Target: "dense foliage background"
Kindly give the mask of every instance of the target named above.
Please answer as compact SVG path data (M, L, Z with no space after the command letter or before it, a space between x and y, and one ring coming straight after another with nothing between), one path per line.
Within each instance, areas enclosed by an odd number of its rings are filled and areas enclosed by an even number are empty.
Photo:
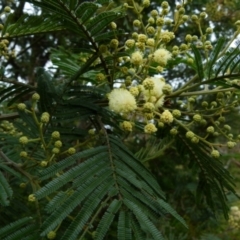
M240 219L238 196L239 190L239 95L240 61L238 36L240 32L240 4L238 0L222 1L107 1L49 0L9 1L1 1L0 50L1 58L0 91L1 110L0 121L0 239L138 239L202 239L238 239ZM146 108L146 79L156 77L165 77L166 85L162 105L155 106L153 111ZM123 96L120 102L114 98L114 108L110 104L113 88L120 88L134 95L137 105L131 113L117 110L124 100ZM158 49L164 49L171 55L165 64L151 60ZM150 45L140 39L144 35L154 40L156 44ZM140 53L139 64L134 59L134 52ZM159 33L167 33L165 38ZM164 113L170 114L166 120Z

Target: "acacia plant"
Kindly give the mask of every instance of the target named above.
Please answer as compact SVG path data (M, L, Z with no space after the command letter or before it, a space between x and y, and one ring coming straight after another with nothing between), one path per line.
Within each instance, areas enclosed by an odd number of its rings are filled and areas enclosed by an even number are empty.
M237 131L230 131L235 127L228 124L228 117L239 105L239 79L240 75L239 42L234 42L240 32L240 21L232 26L235 32L229 37L216 39L205 12L195 13L188 0L171 8L166 0L157 5L147 0L116 1L102 0L89 1L67 0L28 0L37 12L27 13L18 16L9 6L3 9L4 22L1 26L0 49L2 65L1 72L1 106L2 112L0 130L1 145L0 158L0 239L69 239L115 239L122 240L169 239L169 228L186 234L180 239L192 239L197 233L193 231L194 221L189 209L193 203L195 213L203 210L213 217L221 213L228 219L228 208L227 197L230 193L235 194L234 180L225 168L221 158L224 149L236 147L239 137ZM35 68L31 79L27 79L28 75L11 73L4 64L19 56L11 42L23 39L35 39L40 35L52 43L50 50L47 46L44 50L49 53L53 68ZM177 185L184 179L189 182L188 193ZM198 34L192 35L188 31L191 24ZM188 169L189 175L181 176L180 169ZM185 69L186 73L182 79L181 69ZM25 51L36 51L30 47Z

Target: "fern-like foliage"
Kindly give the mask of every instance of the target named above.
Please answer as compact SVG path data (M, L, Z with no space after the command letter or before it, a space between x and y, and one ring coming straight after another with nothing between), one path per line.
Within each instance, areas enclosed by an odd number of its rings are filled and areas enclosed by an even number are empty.
M43 223L41 232L42 237L52 230L68 217L74 210L74 221L66 227L66 231L61 239L73 239L82 238L101 215L103 215L96 229L96 239L104 239L111 224L114 218L118 219L118 235L120 240L127 236L129 237L125 239L132 239L133 234L137 238L139 231L144 236L150 235L155 239L163 239L163 238L157 226L159 218L167 214L171 214L185 225L184 220L165 202L163 194L158 184L151 174L126 148L117 137L109 136L106 140L106 146L99 147L92 150L87 150L76 154L61 161L47 168L39 175L40 179L45 180L66 169L70 169L65 173L49 182L43 187L35 193L36 199L40 200L50 195L52 199L46 207L46 211L50 214ZM67 191L61 191L55 196L52 195L55 191L64 190L64 185L68 184L72 182ZM77 166L76 162L83 157L87 159ZM126 233L122 233L122 228L127 224ZM132 212L132 216L128 215Z
M202 142L197 146L186 139L183 135L179 134L178 138L180 139L176 142L176 146L181 156L186 150L189 155L190 164L196 165L197 164L199 168L199 183L197 191L197 195L196 198L199 203L203 200L203 196L205 196L207 202L213 211L216 211L216 201L219 201L219 204L226 218L228 218L228 208L226 202L227 200L225 192L227 190L234 193L235 192L234 187L234 181L230 174L224 167L221 161L213 161L212 157L208 155L209 150L209 146Z

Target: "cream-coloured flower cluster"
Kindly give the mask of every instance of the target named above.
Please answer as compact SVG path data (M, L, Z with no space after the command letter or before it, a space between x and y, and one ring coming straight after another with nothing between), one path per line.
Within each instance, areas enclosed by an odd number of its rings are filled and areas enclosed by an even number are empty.
M109 102L109 109L121 115L126 118L133 119L134 121L134 116L142 116L142 119L146 119L146 125L144 129L145 133L153 133L157 131L157 127L152 123L157 119L163 123L167 124L171 124L173 122L174 118L172 114L169 110L164 110L164 106L163 108L165 94L163 92L164 87L167 85L168 89L170 85L166 84L165 81L162 77L148 77L137 87L130 87L129 89L119 88L114 89L110 92L108 96ZM132 132L133 127L132 123L128 121L121 122L121 127L124 131L128 132Z
M238 229L240 226L240 211L238 206L232 206L230 209L229 220L228 222L231 228L236 229Z

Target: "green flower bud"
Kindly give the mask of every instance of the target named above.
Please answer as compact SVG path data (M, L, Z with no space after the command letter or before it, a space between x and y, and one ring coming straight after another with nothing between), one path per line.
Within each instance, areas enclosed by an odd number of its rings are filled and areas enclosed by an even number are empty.
M192 139L195 135L192 131L188 131L187 133L186 131L186 137L190 139Z
M150 0L143 0L143 7L147 8L148 7L150 6Z
M227 147L230 149L235 147L236 143L231 141L230 141L228 142L227 143Z
M211 155L211 156L215 158L219 158L220 156L220 154L218 150L212 150Z
M232 128L228 125L226 124L223 126L225 130L230 131L231 129Z
M56 232L55 231L51 231L47 234L47 238L50 239L55 239L56 235Z
M148 23L152 25L156 22L155 21L153 17L151 17L148 19Z
M23 158L27 157L28 153L25 151L21 151L20 153L20 157L24 157Z
M199 142L199 138L198 138L194 136L194 137L191 138L191 142L194 143L198 143Z
M166 95L168 95L172 93L172 86L168 84L165 84L162 89L162 92Z
M25 183L20 183L19 187L24 189L24 187L25 189L27 184Z
M164 8L168 8L169 6L169 5L167 1L163 1L161 4L161 7Z
M24 145L25 144L27 144L29 140L28 139L26 136L23 136L19 138L19 142Z
M217 107L217 103L218 102L214 101L212 103L211 101L211 106L216 107Z
M37 201L36 200L36 196L35 198L34 194L30 194L28 197L28 201L33 202Z
M170 131L170 134L173 135L177 135L178 134L178 130L176 128L172 128Z
M58 139L60 138L60 133L58 131L54 131L51 136L53 137L51 138Z
M200 15L201 18L206 18L207 15L206 12L201 12Z
M214 133L214 127L213 126L209 126L206 131L209 133Z
M165 127L164 126L164 123L160 121L158 123L158 127L161 128Z
M225 117L222 116L218 118L218 121L222 123L225 122Z
M209 27L209 28L206 29L206 33L209 34L213 33L213 29Z
M152 10L150 14L151 14L151 16L155 18L156 17L158 16L158 11L156 10Z
M197 21L198 20L198 16L196 15L192 15L191 17L192 21Z
M46 167L48 164L48 162L46 161L41 161L40 164L42 167Z
M56 147L52 149L52 153L54 154L58 154L60 152L59 148L56 148Z
M181 111L177 109L176 109L172 111L172 115L176 118L179 118L181 115Z
M199 122L203 119L202 118L199 114L195 114L193 117L193 119L195 122Z
M38 93L34 93L32 96L32 100L34 101L38 101L40 99L40 95Z
M4 12L9 13L11 12L11 8L8 6L7 6L4 8Z
M62 142L59 140L55 142L54 145L56 148L61 148L62 146Z
M26 109L26 105L23 103L19 103L17 106L18 109L22 111Z
M67 153L71 155L75 153L76 153L76 149L72 147L70 148L69 148L67 152L69 152Z
M140 21L136 19L136 20L133 21L133 26L136 27L140 27L141 26L141 22Z

